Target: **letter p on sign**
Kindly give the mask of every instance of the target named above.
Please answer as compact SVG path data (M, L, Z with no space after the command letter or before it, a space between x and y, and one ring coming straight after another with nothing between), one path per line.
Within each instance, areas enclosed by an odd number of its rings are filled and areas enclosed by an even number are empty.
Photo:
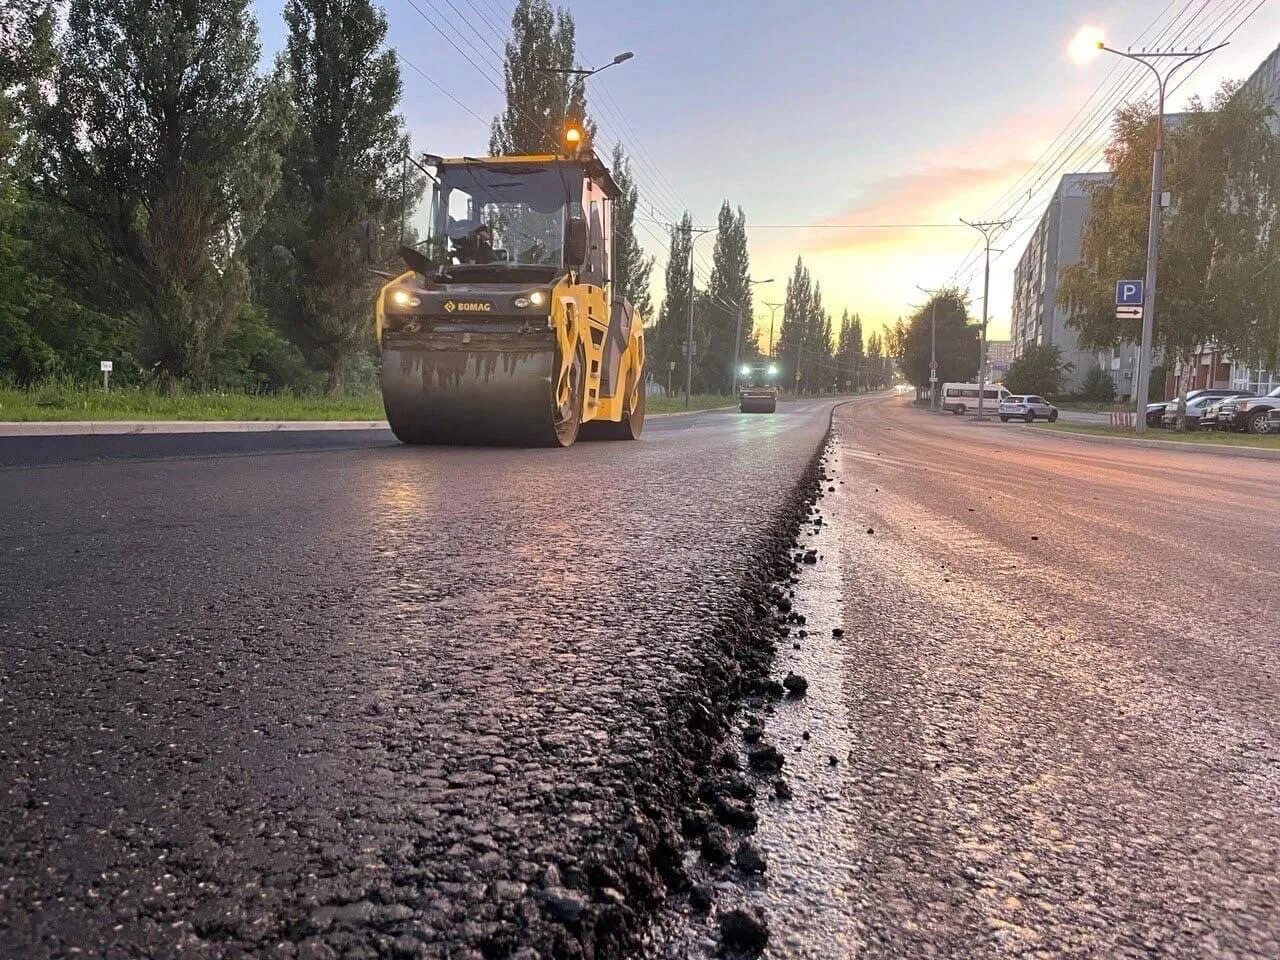
M1138 280L1123 280L1116 283L1116 306L1140 306L1144 304L1144 281Z

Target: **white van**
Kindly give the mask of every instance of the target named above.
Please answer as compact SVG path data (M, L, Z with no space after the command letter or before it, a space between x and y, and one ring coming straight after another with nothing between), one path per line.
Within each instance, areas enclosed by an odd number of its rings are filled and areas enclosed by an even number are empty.
M957 415L963 415L969 411L977 411L980 385L973 383L944 383L942 387L941 408ZM990 410L993 414L1001 401L1010 396L1010 392L1005 387L988 383L985 388L983 399L984 410Z

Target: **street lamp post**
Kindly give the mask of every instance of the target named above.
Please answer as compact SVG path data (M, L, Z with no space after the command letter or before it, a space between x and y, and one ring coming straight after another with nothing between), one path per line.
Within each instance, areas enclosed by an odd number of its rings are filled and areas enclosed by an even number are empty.
M983 313L980 334L979 368L978 375L978 406L976 420L985 420L984 407L986 380L987 352L987 329L989 317L989 292L991 241L993 234L1008 227L1012 221L969 222L962 218L962 222L980 232L984 236L985 250Z
M731 395L736 396L738 391L739 360L741 329L743 314L743 305L740 301L736 306L735 343L732 364L732 386ZM774 282L772 277L764 280L754 281L747 281L748 288L755 285L765 284Z
M1136 409L1135 432L1145 434L1147 427L1145 415L1149 386L1156 302L1157 264L1161 222L1164 139L1164 112L1167 84L1180 67L1224 47L1226 42L1202 51L1150 52L1135 53L1113 49L1100 40L1096 45L1100 50L1138 62L1150 70L1156 79L1158 96L1149 216L1144 302L1140 350L1134 388ZM1173 65L1163 74L1152 60L1173 60Z
M534 68L540 72L579 76L584 78L592 76L604 70L627 61L635 57L633 52L627 51L618 54L609 62L599 67L591 69L581 68L557 68L541 66Z

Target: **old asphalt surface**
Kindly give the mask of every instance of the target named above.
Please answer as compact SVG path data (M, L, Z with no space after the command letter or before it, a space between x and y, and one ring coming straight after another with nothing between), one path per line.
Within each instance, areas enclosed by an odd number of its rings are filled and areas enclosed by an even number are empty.
M640 444L580 444L566 451L402 448L383 435L3 440L0 494L0 958L433 957L628 955L650 905L682 882L676 808L693 794L721 730L720 705L737 690L736 648L752 630L750 604L803 505L793 493L826 432L831 402L786 403L773 418L719 412L653 422Z
M1061 440L1020 424L975 424L886 401L837 409L831 466L836 492L820 505L826 522L812 544L824 558L801 577L795 609L808 615L810 636L801 651L780 650L775 672L801 667L817 635L846 631L804 701L779 705L766 733L792 759L794 803L763 806L759 838L770 861L769 902L777 956L1280 958L1280 463ZM820 921L821 942L806 932L806 913ZM816 870L827 880L823 886L801 882Z

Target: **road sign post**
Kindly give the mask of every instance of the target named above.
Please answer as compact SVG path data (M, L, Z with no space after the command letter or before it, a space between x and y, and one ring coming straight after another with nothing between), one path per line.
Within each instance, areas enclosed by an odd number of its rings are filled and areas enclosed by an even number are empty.
M104 392L109 392L109 378L113 368L113 361L109 360L102 360L100 363L100 369L103 375L103 380Z

